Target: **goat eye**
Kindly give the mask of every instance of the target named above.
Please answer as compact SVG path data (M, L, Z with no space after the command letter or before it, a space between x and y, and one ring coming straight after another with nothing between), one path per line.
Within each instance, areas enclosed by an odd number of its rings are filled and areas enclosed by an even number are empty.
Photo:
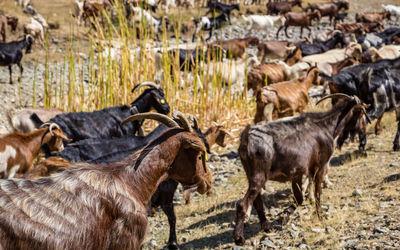
M162 98L160 101L161 104L164 104L165 102L164 98L163 100Z

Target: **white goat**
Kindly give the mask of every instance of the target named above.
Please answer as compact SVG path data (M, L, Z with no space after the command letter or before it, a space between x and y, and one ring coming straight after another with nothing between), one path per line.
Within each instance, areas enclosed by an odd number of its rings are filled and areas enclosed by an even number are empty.
M237 86L243 87L245 79L245 75L246 69L248 70L255 65L259 64L257 57L253 56L247 59L243 59L238 61L234 60L226 60L222 62L211 62L207 65L202 65L210 82L215 77L221 77L219 79L224 83L230 83Z
M400 6L390 5L386 5L382 4L382 6L384 10L389 12L394 16L396 16L397 20L399 19L400 15Z
M400 46L398 45L386 45L377 50L376 48L372 47L367 50L373 53L374 61L376 60L387 59L394 59L400 57Z
M243 20L245 21L248 28L250 30L254 29L268 31L266 30L275 26L281 26L285 23L285 18L282 16L259 15L250 15L246 17L246 16L242 15Z
M155 34L158 34L159 28L162 24L162 18L156 18L152 16L150 12L139 7L132 7L132 9L135 15L135 20L140 21L143 19L141 18L145 18L148 24L153 26L153 27ZM169 19L165 18L166 25L168 26L168 20Z
M326 63L335 63L343 60L348 57L352 55L357 57L361 55L362 51L361 45L357 44L350 44L349 46L343 49L333 49L323 53L307 56L302 58L302 61L310 63L312 65L314 65L325 62Z
M77 0L75 0L74 7L72 15L75 18L77 18L77 25L80 26L82 22L83 14L83 6L84 2L81 2Z
M282 65L284 67L285 75L286 75L288 80L299 78L305 76L309 67L310 67L310 64L305 62L299 62L291 66L288 66L285 62L281 61L278 61L278 64Z
M174 0L160 0L160 2L162 6L168 14L169 10L169 8L172 7L173 7L173 8L177 6L176 3L176 1Z
M38 19L34 17L32 18L30 18L30 23L24 25L24 33L30 35L36 39L43 45L44 43L44 28L45 28L41 22L39 20L43 21L40 19ZM46 25L48 24L46 23L45 23Z

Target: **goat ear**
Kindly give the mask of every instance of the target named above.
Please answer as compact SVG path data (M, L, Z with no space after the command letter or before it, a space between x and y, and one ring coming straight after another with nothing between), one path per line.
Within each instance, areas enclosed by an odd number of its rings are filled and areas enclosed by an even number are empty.
M199 139L194 139L194 138L189 136L185 136L184 138L183 136L182 146L184 149L188 149L190 148L200 152L206 153L206 148L203 142Z
M70 139L63 134L60 130L54 130L53 133L58 137L62 139L67 142L71 142L73 140L71 139Z

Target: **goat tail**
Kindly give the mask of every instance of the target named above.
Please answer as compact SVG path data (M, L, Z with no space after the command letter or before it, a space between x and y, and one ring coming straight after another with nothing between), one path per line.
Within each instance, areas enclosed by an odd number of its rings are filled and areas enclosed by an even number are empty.
M8 109L7 114L7 118L11 128L14 130L12 131L17 131L16 127L14 126L13 119L13 114L12 109Z
M38 128L44 124L44 123L39 117L36 113L32 113L34 114L30 115L30 118L35 125L36 128Z

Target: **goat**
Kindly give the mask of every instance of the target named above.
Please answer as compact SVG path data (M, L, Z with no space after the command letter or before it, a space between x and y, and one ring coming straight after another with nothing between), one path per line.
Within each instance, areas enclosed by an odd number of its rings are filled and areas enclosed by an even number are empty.
M35 123L30 119L30 116L34 113L45 123L49 120L55 116L65 112L61 109L55 108L26 108L21 110L17 113L13 115L10 109L8 112L8 118L10 126L14 129L14 131L24 132L25 133L34 131L37 127Z
M392 44L393 42L394 37L399 36L400 36L400 28L393 27L391 28L385 29L385 30L379 33L376 33L377 36L381 37L386 45Z
M183 122L183 129L172 119L160 114L140 114L128 118L125 122L130 122L137 119L156 118L172 128L167 130L143 149L134 153L122 161L111 164L90 164L86 163L74 164L64 171L47 178L43 178L36 181L22 180L10 180L1 182L2 198L13 197L22 202L8 206L2 206L0 214L2 225L0 243L6 248L16 248L23 245L27 248L66 249L140 249L145 236L147 224L146 208L159 183L166 178L171 178L179 182L186 188L197 188L197 192L203 194L211 189L211 174L205 163L205 156L206 148L203 141L191 128L187 122ZM18 216L23 219L23 223L15 223ZM17 188L12 189L6 188L9 184ZM35 213L29 211L34 208ZM66 216L59 216L60 212ZM27 191L30 195L26 196Z
M370 110L373 114L371 114L371 118L380 118L386 109L390 109L397 106L390 103L397 101L393 98L384 96L394 96L397 88L390 86L399 82L398 74L400 66L400 58L395 59L384 59L376 62L347 67L341 70L337 75L330 77L324 74L320 74L320 76L328 80L329 87L331 93L342 93L356 95L363 99L366 103L371 105ZM398 132L393 143L393 150L399 150L398 139L400 133ZM373 75L373 79L377 82L371 83L370 78L371 80L373 70L376 70L376 75ZM360 140L360 143L360 148L365 146L366 140ZM379 123L376 124L375 130L379 131ZM365 141L364 145L361 145L362 141ZM366 90L368 86L370 89Z
M372 47L377 47L377 48L381 47L383 43L383 39L380 37L374 34L367 33L362 35L357 38L357 42L363 46L361 47L365 50Z
M365 32L368 33L376 31L378 29L383 29L383 25L382 24L378 22L373 22L375 23L346 23L336 24L335 26L335 30L338 30L345 34L361 32Z
M170 106L165 99L164 93L160 87L151 82L145 82L135 86L132 90L133 92L143 87L149 87L135 100L131 103L131 107L125 105L121 106L106 108L102 110L90 112L76 112L60 114L49 120L49 122L54 123L60 126L66 136L74 142L85 139L92 138L105 138L120 137L126 135L133 135L138 132L142 123L137 121L124 127L120 126L121 121L130 115L136 113L148 112L152 108L156 109L158 113L168 114L170 110ZM31 118L39 127L43 122L36 115L32 115Z
M390 5L391 4L387 5L382 4L382 8L386 11L391 13L391 15L396 16L397 20L399 20L400 14L400 6Z
M310 65L310 64L302 62L295 64L291 66L283 62L279 62L275 63L266 63L253 67L248 74L248 78L247 85L248 90L252 89L254 94L260 89L267 83L272 84L289 80L297 78L303 76L306 72Z
M328 63L325 62L317 63L317 67L321 70L320 71L327 75L332 76L336 75L339 71L346 67L353 65L357 65L359 63L358 62L354 56L349 56L343 60L336 62L332 63L328 62Z
M275 26L281 26L285 23L285 18L282 16L278 16L258 15L250 15L246 17L246 16L242 15L242 19L246 22L246 27L248 28L249 32L252 30L256 29L257 30L261 30L265 31L274 27Z
M152 16L150 12L139 7L133 7L132 9L135 15L135 17L137 20L142 21L143 20L143 16L146 20L148 25L152 25L154 32L158 37L158 35L160 26L162 25L164 19L166 27L168 30L169 21L166 17L158 18Z
M256 114L254 120L254 124L263 121L268 121L289 116L293 116L295 112L304 113L309 100L308 91L312 84L316 84L318 80L319 71L317 67L311 67L304 78L300 78L285 82L282 82L261 88L261 90L257 92L257 103ZM273 111L269 114L267 113Z
M195 40L195 36L201 31L199 30L208 31L209 31L209 37L205 40L208 41L212 36L212 30L221 28L224 22L228 21L227 16L224 12L218 16L214 18L210 18L206 16L200 17L202 18L192 19L196 27L195 31L192 38L192 42L196 41Z
M321 20L321 16L320 11L316 10L310 13L301 13L289 12L284 15L285 19L285 24L278 29L276 36L278 39L280 30L282 30L284 26L285 28L285 36L289 38L288 33L287 35L287 30L289 26L299 26L301 27L300 38L302 37L303 32L303 28L305 28L309 30L309 36L311 35L311 31L309 27L310 25L311 27L311 21L314 19Z
M30 23L24 25L24 34L26 35L30 35L34 38L38 40L43 46L44 42L44 38L45 39L44 35L44 31L47 26L47 22L39 15L34 16L36 17L30 18Z
M218 0L208 0L207 3L207 8L209 9L208 12L204 15L208 15L209 13L213 13L213 16L215 11L219 11L226 14L226 15L230 25L231 23L230 15L232 11L236 9L236 10L240 11L239 4L228 5L218 2L216 1Z
M63 140L68 141L69 139L64 135L62 131L55 123L49 124L45 127L32 132L26 133L14 132L0 137L0 174L1 178L13 178L16 173L26 173L31 167L35 158L36 158L44 144L47 145L46 150L53 151L63 151Z
M297 47L291 46L294 45L290 42L286 41L276 41L272 40L270 41L264 41L259 43L257 47L258 53L257 51L257 56L262 58L259 62L264 63L266 57L268 56L274 58L283 58L287 57L289 53L295 49Z
M267 13L269 15L277 14L276 15L289 13L293 7L297 6L301 8L302 0L296 0L289 2L290 1L273 2L270 0L267 2L266 6L268 10Z
M324 42L309 44L300 44L299 47L301 49L303 58L305 56L316 54L319 54L325 52L334 48L339 44L340 44L342 48L345 44L345 38L342 32L336 32L333 36L333 37Z
M2 36L2 40L5 44L6 40L7 32L7 27L8 25L6 16L4 16L0 14L0 35Z
M24 174L19 176L15 175L16 176L14 177L21 178L28 180L36 180L40 178L49 176L55 173L63 171L68 168L71 164L70 162L62 158L56 157L50 157L48 158L42 159L39 163L29 170Z
M16 31L16 29L18 25L18 18L13 16L6 16L7 20L7 24L11 26L11 31Z
M355 18L356 22L361 22L370 23L375 22L380 23L385 19L386 19L390 20L391 14L391 13L387 11L382 11L384 12L370 13L356 13Z
M321 14L321 17L328 16L329 16L329 20L331 25L332 25L332 20L334 20L334 24L336 23L336 19L339 15L339 11L343 8L344 10L348 10L349 8L349 2L345 1L337 1L337 2L317 3L312 3L314 4L309 3L308 7L305 9L309 9L312 11L318 10Z
M22 58L23 54L22 51L25 47L26 48L25 53L30 53L31 51L31 47L33 43L33 39L30 35L26 35L23 39L19 41L15 41L7 43L0 43L0 66L8 66L9 70L10 79L9 83L13 85L12 76L12 65L16 63L19 67L20 71L20 75L18 79L18 81L20 81L23 73L23 67L21 63Z
M233 238L237 245L243 245L245 241L243 231L244 221L246 213L253 203L258 215L262 230L269 232L272 228L265 216L262 198L260 194L261 189L269 179L281 182L291 181L296 202L299 206L303 203L302 186L302 176L305 175L315 181L315 195L317 215L320 216L321 183L326 172L329 161L334 151L334 144L335 140L349 124L355 113L360 110L366 115L365 107L358 98L340 95L344 97L329 111L317 113L305 113L300 116L246 127L241 134L240 144L238 152L248 180L248 189L243 199L237 205L234 234ZM296 209L293 205L283 212L289 215ZM335 97L339 95L331 95L322 99Z
M370 48L362 54L362 63L369 63L384 59L395 59L399 57L400 57L400 46L396 45L388 45L381 47L378 51L376 48L372 47Z
M112 7L111 3L107 0L103 0L103 2L101 3L93 2L85 0L83 3L82 10L83 11L82 16L82 20L86 23L89 18L91 17L95 18L99 17L101 11Z
M217 45L219 46L226 51L228 57L231 58L237 59L238 57L242 58L244 57L244 53L247 47L250 45L254 46L259 44L259 39L256 37L252 36L252 37L241 38L222 41L217 41L211 44L212 45Z
M71 162L80 162L85 161L91 163L111 163L120 161L135 152L139 150L158 137L168 128L164 125L160 125L147 136L129 136L118 138L108 139L96 138L83 140L66 146L64 150L59 156L66 159ZM161 183L152 197L151 202L153 208L160 206L168 217L170 228L170 235L168 245L171 249L177 246L176 231L175 232L176 217L173 208L173 199L178 183L171 179ZM210 146L215 143L221 146L225 146L225 137L228 133L219 126L211 126L204 135L198 127L196 119L195 125L193 129L204 142L208 151ZM50 164L52 168L59 169L59 162L55 164ZM45 170L50 167L41 167ZM212 144L208 144L208 139ZM178 115L173 114L175 118Z
M177 5L180 6L188 8L195 8L195 1L193 0L177 0Z

